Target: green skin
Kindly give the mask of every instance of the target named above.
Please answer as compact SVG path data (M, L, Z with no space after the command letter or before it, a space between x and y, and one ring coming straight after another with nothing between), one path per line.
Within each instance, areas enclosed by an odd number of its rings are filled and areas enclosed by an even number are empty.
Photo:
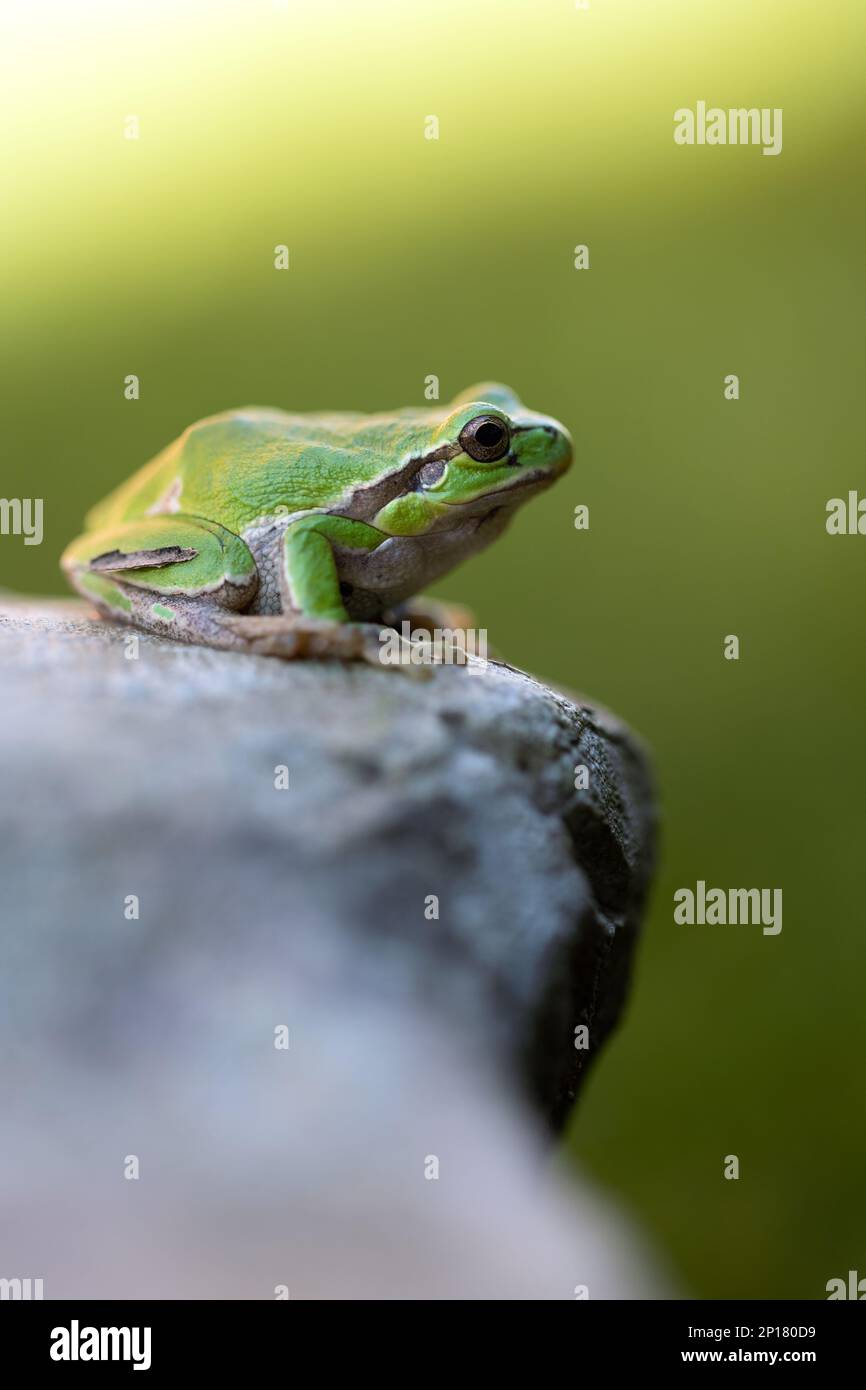
M196 423L87 515L85 533L67 548L61 562L70 583L106 616L183 641L289 657L326 655L377 660L382 623L411 615L423 622L426 616L406 600L500 535L519 506L559 477L571 465L572 449L568 433L556 420L528 411L508 387L488 382L468 389L447 406L373 414L290 415L272 408L251 408L217 415Z

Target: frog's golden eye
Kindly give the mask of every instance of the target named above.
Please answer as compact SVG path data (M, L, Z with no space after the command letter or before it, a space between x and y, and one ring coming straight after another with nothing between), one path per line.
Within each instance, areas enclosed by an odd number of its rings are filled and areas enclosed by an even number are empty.
M464 452L477 461L495 461L507 455L510 443L508 424L499 417L488 415L480 415L469 421L464 427L459 436L459 441Z

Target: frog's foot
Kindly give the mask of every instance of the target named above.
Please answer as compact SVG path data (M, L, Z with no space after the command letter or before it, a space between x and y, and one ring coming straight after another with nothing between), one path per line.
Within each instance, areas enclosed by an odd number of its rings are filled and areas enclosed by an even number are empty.
M384 619L406 635L417 633L430 635L434 641L434 649L440 653L434 660L460 664L460 653L468 653L500 660L497 652L488 646L486 630L477 628L475 614L466 606L436 600L425 596L416 596L388 611ZM405 622L409 628L402 629Z
M362 661L377 667L392 665L418 675L419 668L410 664L408 653L400 649L408 647L396 634L378 624L343 622L297 614L262 616L224 614L219 617L220 627L235 640L233 644L255 654L268 655L286 659L331 658L347 661Z
M475 617L471 609L465 606L441 601L420 594L398 605L385 614L386 621L398 630L405 621L411 629L431 633L435 631L466 631L475 628Z
M379 629L365 624L352 624L297 615L258 616L227 614L220 617L220 625L238 639L248 651L259 654L279 656L285 659L299 659L331 656L346 660L367 660L373 635L378 640Z

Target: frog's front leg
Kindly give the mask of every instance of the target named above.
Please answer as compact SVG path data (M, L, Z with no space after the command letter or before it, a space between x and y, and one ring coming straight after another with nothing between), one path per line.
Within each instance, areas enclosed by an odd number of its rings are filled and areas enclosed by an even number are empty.
M364 660L377 666L382 663L381 625L352 622L342 599L335 547L364 552L372 551L386 539L383 533L361 521L325 514L309 514L289 524L284 534L280 570L283 613L278 616L237 616L224 619L225 625L235 634L243 637L253 651L285 657L332 657Z
M240 538L222 526L199 518L175 514L148 517L82 536L67 548L61 563L72 585L104 615L177 640L239 649L244 645L223 625L222 618L249 605L258 588L258 573L252 553Z

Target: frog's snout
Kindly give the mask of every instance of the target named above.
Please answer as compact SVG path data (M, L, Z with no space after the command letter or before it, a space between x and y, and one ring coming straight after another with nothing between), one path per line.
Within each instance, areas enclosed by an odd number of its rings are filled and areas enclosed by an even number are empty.
M573 444L571 436L567 429L552 417L542 417L514 425L514 433L523 440L516 450L519 461L529 469L540 470L552 478L557 478L569 468L573 459Z
M541 427L549 443L549 467L556 477L566 472L571 465L574 453L572 437L567 429L558 422L548 421Z

